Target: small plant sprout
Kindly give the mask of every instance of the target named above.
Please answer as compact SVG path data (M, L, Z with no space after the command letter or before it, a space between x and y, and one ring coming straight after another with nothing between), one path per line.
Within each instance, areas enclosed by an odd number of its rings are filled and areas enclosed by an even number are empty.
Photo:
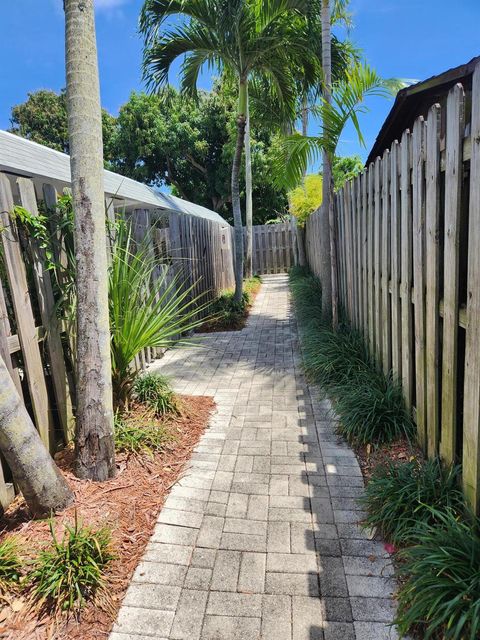
M84 607L104 585L104 570L113 557L110 530L106 527L95 530L83 525L79 522L76 513L74 525L66 525L62 540L58 540L55 533L52 519L49 524L53 543L40 553L30 577L34 597L42 607L59 611L78 611Z

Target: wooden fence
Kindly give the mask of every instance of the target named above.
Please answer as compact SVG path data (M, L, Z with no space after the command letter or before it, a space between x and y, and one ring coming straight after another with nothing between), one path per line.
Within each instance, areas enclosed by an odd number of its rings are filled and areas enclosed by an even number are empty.
M338 228L338 268L340 301L354 327L361 332L385 372L391 372L402 383L405 399L416 419L419 443L429 456L440 455L448 463L461 462L464 490L469 501L478 511L480 491L480 66L474 71L472 91L466 94L461 84L452 88L444 106L432 105L426 120L420 116L412 127L358 177L349 183L337 194L335 203ZM307 253L311 267L318 275L318 213L307 222Z
M57 206L57 192L52 184L35 185L31 179L0 173L1 258L0 263L0 352L19 392L45 444L52 453L71 439L74 427L75 388L72 367L65 345L69 337L57 317L56 308L55 289L51 271L46 268L45 252L41 242L27 235L11 216L16 204L38 217L41 201L49 208ZM209 300L220 291L234 285L231 232L228 224L181 214L163 212L163 228L154 228L152 232L152 251L160 258L156 274L156 278L166 273L167 283L178 271L188 284L195 284L194 295L205 294L201 300ZM147 210L139 209L132 214L134 232L138 241L149 231L157 215ZM0 505L7 506L14 494L10 471L4 462L0 462ZM137 360L137 367L143 367L161 354L158 350L146 349ZM110 217L113 210L107 209Z
M253 272L259 275L281 273L286 272L293 265L294 235L291 225L288 222L268 225L253 225L253 243L252 262Z

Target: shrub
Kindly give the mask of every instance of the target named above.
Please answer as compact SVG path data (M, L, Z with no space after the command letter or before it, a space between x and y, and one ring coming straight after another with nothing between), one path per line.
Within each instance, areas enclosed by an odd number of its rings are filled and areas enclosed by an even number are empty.
M151 278L158 265L156 258L151 256L147 240L139 246L134 246L130 225L119 223L116 235L109 272L109 304L111 335L112 379L115 404L120 407L126 403L138 374L131 364L143 348L150 347L159 348L166 347L177 341L180 334L187 332L200 325L204 321L196 319L206 304L199 304L199 297L190 297L194 286L184 287L180 275L168 280L166 269L158 279Z
M377 466L366 488L365 495L361 500L368 513L364 525L370 527L378 527L384 537L396 544L405 544L415 540L419 526L428 524L434 526L437 522L438 515L450 510L460 514L464 508L464 501L458 485L459 475L459 467L444 467L437 458L429 461L388 462Z
M166 376L155 373L146 373L136 378L133 388L133 392L136 398L154 411L156 416L160 416L169 413L180 414L181 410L180 403L178 398L171 387L169 380Z
M127 413L121 414L117 412L115 418L114 430L115 440L115 447L117 451L136 454L143 453L147 453L153 457L154 452L161 451L167 443L173 438L164 425L159 424L157 420L147 413L138 415L133 413Z
M343 322L336 332L322 317L321 302L321 289L319 281L305 269L296 267L290 271L290 282L299 328L304 366L307 377L319 385L331 396L340 419L339 431L351 442L359 444L390 442L401 437L411 437L414 432L414 423L405 406L400 385L380 371L369 354L362 336Z
M112 558L110 531L106 527L96 530L80 525L76 515L74 526L66 525L63 537L61 541L56 538L51 520L50 527L53 543L50 548L43 550L38 557L35 567L30 575L34 597L41 605L52 609L65 611L80 610L95 594L104 584L104 571L106 566Z
M405 550L401 556L404 562L402 572L406 577L406 581L398 593L399 605L396 621L399 631L403 634L420 629L421 637L427 640L431 638L441 638L445 640L477 640L480 636L480 520L472 516L467 520L462 521L453 509L446 512L438 512L431 516L437 525L419 527L416 534L417 544Z
M253 298L258 292L261 285L261 280L259 276L254 276L244 281L244 288L241 302L236 302L234 298L234 291L226 291L210 304L209 309L211 319L205 323L205 328L211 329L219 331L224 330L233 330L242 328L244 322L246 318Z
M20 580L21 570L22 565L18 553L18 546L16 541L12 538L7 538L0 543L0 593L5 591Z
M336 396L336 409L341 418L339 430L349 442L355 442L361 444L391 442L401 438L410 439L414 433L414 423L405 405L401 385L372 368L362 376L358 376L354 384L350 384L350 390L348 383L341 390Z

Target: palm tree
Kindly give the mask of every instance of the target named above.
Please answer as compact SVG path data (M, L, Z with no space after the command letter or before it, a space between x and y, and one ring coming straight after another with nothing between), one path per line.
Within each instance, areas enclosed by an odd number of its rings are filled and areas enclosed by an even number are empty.
M108 293L108 273L106 247L105 204L104 200L102 128L93 0L64 0L66 23L66 40L67 102L75 231L77 311L77 413L76 417L75 462L76 472L79 477L103 481L115 474L115 467Z
M277 159L276 174L277 184L292 190L300 183L309 164L323 155L323 179L322 230L325 240L321 250L329 255L328 264L326 258L320 275L322 287L322 308L324 317L334 322L332 315L332 271L337 268L331 253L330 227L334 227L334 221L331 167L340 138L347 123L352 122L356 131L360 144L365 145L359 122L358 116L366 111L365 99L372 95L390 97L405 85L402 81L395 79L383 79L366 64L354 64L345 74L344 78L332 84L330 79L331 92L324 94L319 105L310 109L313 114L320 117L322 122L321 134L315 137L303 136L297 133L284 139L283 151Z
M291 101L293 96L293 85L291 69L291 59L305 51L301 32L291 29L293 16L301 16L306 8L306 0L146 0L141 13L140 28L145 37L144 64L144 75L150 86L155 88L167 82L171 64L181 56L185 56L182 63L182 91L195 95L199 73L205 64L235 76L238 86L237 129L236 142L232 165L231 186L235 233L235 300L241 301L243 282L243 232L240 199L239 178L246 126L248 98L248 83L251 78L262 77L270 81L280 104ZM173 16L186 18L185 22L160 32L160 28L166 19Z
M21 491L29 508L34 516L41 517L49 516L53 512L62 510L73 502L74 497L65 480L59 471L44 445L20 397L4 361L0 355L0 448L12 472L15 483Z

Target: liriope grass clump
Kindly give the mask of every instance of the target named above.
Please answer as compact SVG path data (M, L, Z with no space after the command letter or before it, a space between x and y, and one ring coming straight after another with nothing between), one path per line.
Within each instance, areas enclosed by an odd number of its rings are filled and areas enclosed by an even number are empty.
M149 411L141 412L134 411L132 412L116 413L114 423L114 429L115 447L116 451L131 454L146 454L153 458L155 453L161 452L170 441L171 443L173 436L166 424L162 423Z
M299 329L305 371L308 378L319 385L333 400L340 419L339 429L349 442L360 444L391 442L400 438L410 438L414 432L413 421L405 406L400 385L380 370L369 353L362 336L343 321L337 331L333 330L329 322L322 317L321 300L321 287L317 278L303 268L296 267L290 271L290 283Z
M459 485L459 468L455 466L444 467L438 458L425 461L414 459L405 462L396 462L388 461L379 465L375 468L365 491L365 496L359 500L369 514L363 524L371 528L377 527L385 538L397 545L410 544L416 540L419 528L428 525L435 527L438 523L438 516L450 511L461 515L464 511L464 501Z
M53 521L49 524L53 543L41 552L29 577L32 587L33 596L40 606L51 610L62 611L78 611L86 605L105 584L104 572L109 562L113 559L110 530L105 527L95 530L81 524L76 516L74 525L66 525L62 539L58 539L53 528Z
M14 538L5 538L0 544L0 593L3 593L18 584L21 578L22 564L19 554L18 544Z
M168 377L157 373L145 373L136 378L133 388L133 394L136 399L153 410L156 416L161 416L170 413L178 415L181 413L181 406L179 398L174 392Z
M416 544L401 552L402 570L405 581L398 594L399 607L395 621L402 636L414 632L425 640L441 638L445 640L478 640L480 636L480 520L471 516L463 519L451 508L445 512L433 513L436 525L419 525L415 534Z

